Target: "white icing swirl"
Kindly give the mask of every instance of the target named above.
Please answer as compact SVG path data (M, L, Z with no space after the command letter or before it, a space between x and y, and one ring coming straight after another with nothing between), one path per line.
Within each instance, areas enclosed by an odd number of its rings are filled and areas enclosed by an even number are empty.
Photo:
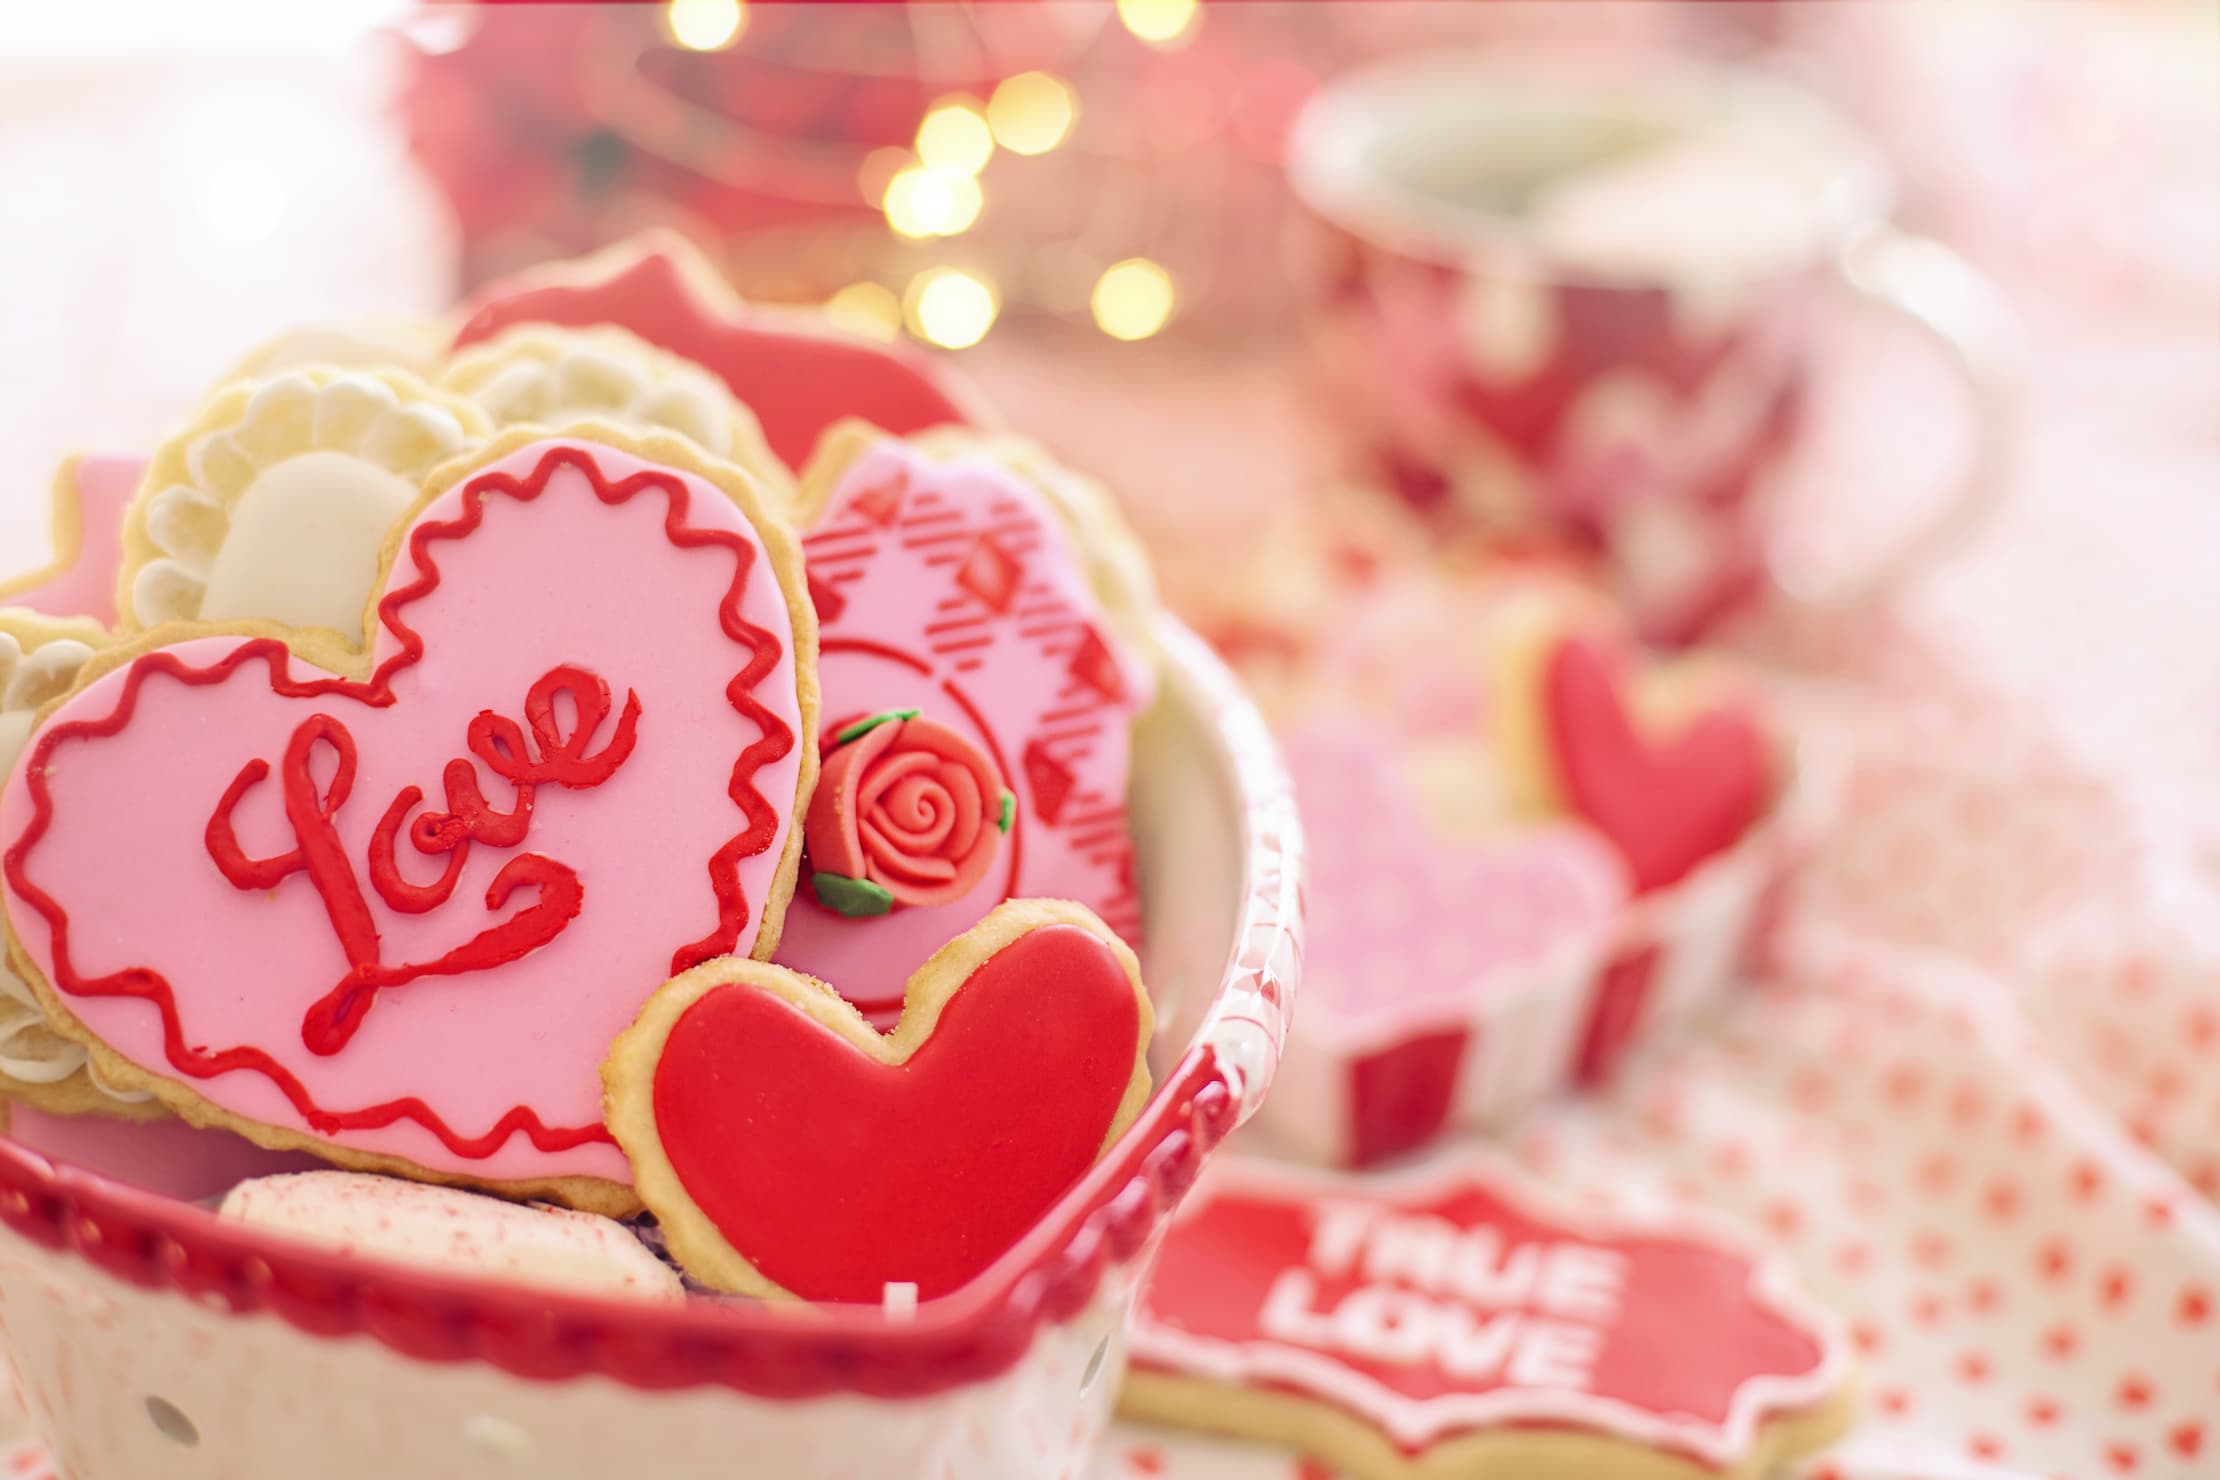
M257 618L355 633L377 575L380 550L393 521L412 504L425 473L477 440L449 404L406 398L392 384L368 374L291 372L259 385L234 422L196 436L182 451L186 479L156 491L146 504L145 531L160 555L140 568L132 579L132 612L140 626L183 619Z

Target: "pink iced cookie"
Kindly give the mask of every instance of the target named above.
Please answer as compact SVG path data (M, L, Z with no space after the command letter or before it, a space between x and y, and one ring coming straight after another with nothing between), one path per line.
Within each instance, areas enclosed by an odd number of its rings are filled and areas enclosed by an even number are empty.
M1536 963L1570 946L1597 940L1630 896L1625 871L1608 845L1588 828L1566 824L1531 827L1471 841L1445 839L1405 784L1392 737L1358 722L1314 721L1286 737L1285 748L1311 849L1311 912L1306 949L1306 994L1324 1012L1373 1024L1409 1013L1435 1017L1497 974ZM1475 743L1472 766L1491 764Z
M146 463L140 458L95 456L68 459L57 472L53 489L51 524L54 559L40 570L0 582L0 605L20 606L52 617L88 617L105 627L114 627L117 617L117 585L123 561L122 530L125 510L137 491Z
M143 653L82 687L40 730L0 804L7 923L46 990L100 1046L101 1060L191 1118L229 1124L268 1145L311 1146L339 1159L540 1188L587 1205L624 1204L628 1168L601 1121L599 1065L610 1042L666 977L710 956L769 951L799 853L793 812L813 777L809 615L792 537L757 508L752 488L671 438L614 446L515 433L408 519L383 586L374 650L360 661L284 629L219 629Z
M575 1293L674 1301L685 1295L677 1273L652 1254L626 1226L605 1217L541 1205L522 1205L456 1189L364 1173L318 1170L259 1178L233 1187L220 1203L219 1217L352 1255Z
M910 972L1006 898L1055 898L1083 903L1128 940L1140 927L1125 809L1131 723L1151 697L1152 676L1117 631L1089 579L1072 536L1032 484L981 452L946 460L860 428L837 433L805 481L805 512L820 510L803 542L821 631L820 679L828 742L859 720L909 710L977 754L982 774L976 788L996 835L976 834L961 863L969 870L986 851L985 872L957 898L857 908L841 890L817 888L813 875L827 860L810 856L775 961L835 984L868 1014L897 1008ZM831 871L846 880L857 856L844 850ZM836 779L845 766L834 743L826 764Z

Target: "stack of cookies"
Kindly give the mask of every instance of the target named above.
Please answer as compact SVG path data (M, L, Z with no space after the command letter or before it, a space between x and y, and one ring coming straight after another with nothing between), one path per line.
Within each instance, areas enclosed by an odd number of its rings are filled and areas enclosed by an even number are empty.
M331 1164L232 1188L225 1215L398 1258L665 1299L691 1289L858 1304L931 1298L964 1284L1010 1247L1132 1121L1148 1093L1153 1010L1133 948L1142 924L1125 805L1133 726L1154 691L1148 572L1106 495L1024 443L987 431L966 392L924 362L736 302L683 242L659 236L494 287L447 322L322 326L260 350L148 457L76 459L57 481L55 566L0 586L1 1091L43 1115L182 1120Z

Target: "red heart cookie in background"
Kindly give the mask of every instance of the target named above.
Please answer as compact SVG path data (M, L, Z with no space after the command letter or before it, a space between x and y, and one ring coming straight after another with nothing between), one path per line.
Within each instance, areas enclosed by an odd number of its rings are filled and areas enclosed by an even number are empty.
M1597 828L1623 855L1639 893L1668 887L1739 841L1768 810L1775 787L1772 740L1755 696L1727 681L1723 670L1687 659L1647 666L1625 641L1580 608L1539 603L1514 615L1494 636L1493 723L1505 770L1528 810L1542 814L1569 813Z
M52 559L44 568L0 581L0 606L16 606L54 618L86 617L106 628L117 622L117 582L124 558L122 535L124 512L136 494L147 463L138 457L71 457L57 470L52 491L51 520Z
M634 1163L639 1194L665 1230L674 1256L695 1279L724 1291L877 1304L890 1284L910 1284L924 1300L958 1289L1014 1244L1133 1121L1150 1089L1145 1057L1154 1017L1133 953L1087 910L1057 901L1007 903L935 954L911 978L901 1023L884 1037L830 987L769 963L713 960L667 983L613 1047L604 1069L608 1124Z
M0 860L10 933L42 1008L118 1084L151 1090L186 1118L352 1164L536 1189L585 1205L629 1205L627 1165L600 1120L599 1062L657 984L700 960L773 947L799 853L796 808L814 781L813 625L794 539L745 478L676 437L625 439L518 430L434 478L389 543L373 648L273 624L160 628L80 685L44 722L0 803Z
M855 780L883 805L837 819L825 814L847 794L821 786L812 816L811 849L776 961L836 986L869 1015L899 1009L911 970L1006 899L1051 897L1083 904L1131 943L1142 926L1125 809L1132 723L1153 696L1153 673L1126 633L1141 593L1096 572L1115 569L1101 548L1128 537L1099 506L1089 518L1079 491L1055 492L1008 463L1001 446L956 434L920 447L853 424L835 433L803 481L803 546L820 629L820 675L829 780ZM920 870L905 900L858 893L845 887L867 851ZM902 736L855 732L858 723L887 714L916 718L902 732L937 736L931 756ZM842 827L878 838L868 851ZM817 846L838 834L837 850Z
M514 325L535 322L571 327L614 325L714 372L757 418L773 452L792 469L802 468L826 430L845 417L858 417L900 435L948 424L977 424L981 419L950 370L918 354L840 334L816 316L745 304L692 244L674 233L652 231L573 263L542 268L490 286L476 297L454 342L459 349Z
M1659 734L1641 724L1628 701L1626 680L1632 666L1624 655L1591 638L1568 637L1549 655L1543 679L1543 701L1557 774L1571 808L1609 837L1626 859L1639 892L1675 884L1700 863L1735 844L1764 813L1773 785L1768 740L1753 703L1732 697L1706 702Z
M1400 1172L1354 1177L1259 1161L1214 1162L1177 1216L1129 1330L1132 1364L1120 1407L1130 1417L1297 1445L1359 1480L1640 1475L1650 1480L1754 1480L1832 1441L1852 1420L1850 1343L1839 1319L1812 1303L1754 1237L1693 1214L1612 1215L1563 1203L1491 1161L1463 1155Z

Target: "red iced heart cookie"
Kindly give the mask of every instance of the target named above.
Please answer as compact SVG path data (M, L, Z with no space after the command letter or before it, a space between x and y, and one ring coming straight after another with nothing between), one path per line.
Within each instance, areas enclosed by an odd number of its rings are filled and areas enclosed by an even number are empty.
M810 315L745 305L693 245L674 234L653 231L584 260L493 285L480 294L455 341L457 348L487 338L516 323L539 322L571 327L613 324L716 373L759 420L773 452L792 469L809 459L822 433L843 417L856 416L902 435L942 424L974 422L947 371L913 354L839 334Z
M1549 651L1541 677L1540 703L1550 762L1569 808L1600 830L1624 855L1638 890L1654 890L1677 882L1706 859L1734 845L1764 813L1772 784L1767 739L1754 707L1743 701L1716 700L1660 735L1638 724L1627 700L1628 663L1622 655L1593 638L1566 635Z
M683 1267L706 1285L744 1293L876 1304L889 1283L911 1283L927 1299L958 1289L1010 1247L1130 1124L1150 1088L1145 1058L1154 1018L1132 953L1087 910L1055 901L1007 903L938 952L911 979L902 1021L883 1037L827 985L759 961L715 960L669 982L614 1046L604 1070L610 1127L633 1161L637 1186Z
M601 1123L597 1066L657 983L709 957L772 948L798 853L794 810L813 782L813 630L793 540L741 477L671 437L620 445L597 433L516 433L434 481L392 540L372 652L276 626L165 628L71 694L37 732L0 805L8 925L44 1008L120 1082L152 1090L190 1120L228 1124L271 1146L309 1145L338 1160L494 1183L548 1185L573 1200L621 1203L627 1165Z
M804 550L821 633L820 671L830 774L848 778L855 748L895 744L894 755L870 757L871 783L922 761L918 747L875 732L841 741L864 718L912 713L940 738L936 764L960 756L963 785L919 801L906 819L886 810L845 820L931 844L878 850L883 857L908 853L949 886L862 899L820 886L823 871L844 882L862 860L859 847L822 850L834 819L820 821L776 961L835 985L867 1013L898 1010L910 971L1006 898L1063 899L1083 904L1130 941L1141 926L1125 812L1132 723L1150 699L1152 675L1119 629L1124 614L1099 584L1074 526L1034 479L1006 463L997 446L954 435L920 447L854 425L835 432L803 481ZM969 820L974 796L997 831L940 828L943 820ZM1088 535L1106 546L1123 532L1095 526Z

